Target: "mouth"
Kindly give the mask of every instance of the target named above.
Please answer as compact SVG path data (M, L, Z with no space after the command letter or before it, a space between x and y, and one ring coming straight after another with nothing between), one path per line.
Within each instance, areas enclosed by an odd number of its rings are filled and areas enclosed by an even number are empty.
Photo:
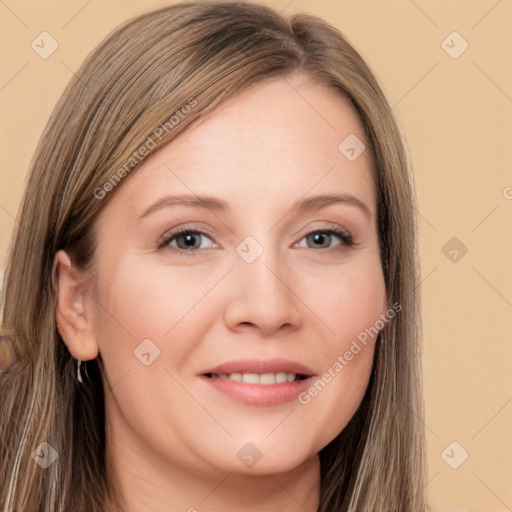
M236 401L251 405L273 406L296 400L299 394L310 386L315 376L313 371L302 364L281 359L272 360L252 360L234 361L217 366L199 375L203 381L216 391Z
M234 372L236 373L224 374L207 373L203 374L205 377L215 379L227 380L249 384L266 385L266 386L271 385L289 383L307 379L310 375L283 372L273 373L242 373Z

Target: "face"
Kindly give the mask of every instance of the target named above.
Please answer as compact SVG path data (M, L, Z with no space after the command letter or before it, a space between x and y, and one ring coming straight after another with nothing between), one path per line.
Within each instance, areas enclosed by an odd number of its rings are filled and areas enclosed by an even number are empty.
M210 468L254 474L290 470L312 458L342 431L360 404L369 380L376 336L367 334L388 309L379 252L375 198L368 153L355 144L364 140L363 130L347 101L327 88L298 76L268 80L228 101L213 116L148 158L135 173L123 181L97 220L96 276L91 288L90 316L105 371L107 416L117 443L132 447L142 457L150 457L162 464L194 470Z

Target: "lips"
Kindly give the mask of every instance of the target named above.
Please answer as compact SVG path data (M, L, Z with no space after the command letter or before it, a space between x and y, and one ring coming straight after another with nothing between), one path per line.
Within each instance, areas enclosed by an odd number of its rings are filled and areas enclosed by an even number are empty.
M263 360L247 359L242 360L227 362L207 370L203 375L229 375L238 373L241 374L275 374L282 373L299 375L309 377L315 373L309 368L300 363L282 359Z
M294 400L301 392L309 387L314 376L314 372L304 364L282 359L273 359L271 360L243 360L228 362L209 369L200 375L202 379L215 389L235 400L252 405L261 405L270 406L277 405Z

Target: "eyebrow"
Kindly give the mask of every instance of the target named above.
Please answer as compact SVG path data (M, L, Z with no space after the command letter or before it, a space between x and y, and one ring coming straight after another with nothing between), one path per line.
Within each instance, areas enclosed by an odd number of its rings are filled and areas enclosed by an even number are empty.
M231 211L228 202L212 196L182 195L179 196L167 196L160 199L151 205L141 216L139 220L147 216L155 211L165 207L180 206L188 206L217 211ZM347 194L341 195L319 195L298 200L289 211L315 211L333 204L339 204L356 207L362 211L371 220L372 213L366 204L354 196Z

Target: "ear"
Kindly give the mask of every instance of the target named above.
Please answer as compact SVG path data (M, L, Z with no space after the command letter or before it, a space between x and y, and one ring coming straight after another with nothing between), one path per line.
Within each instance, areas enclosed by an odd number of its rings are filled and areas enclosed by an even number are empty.
M88 293L88 280L84 274L74 269L68 254L61 249L55 255L53 267L58 297L56 315L56 319L58 330L68 349L73 357L85 361L96 358L98 354L98 345L92 323L92 305Z

